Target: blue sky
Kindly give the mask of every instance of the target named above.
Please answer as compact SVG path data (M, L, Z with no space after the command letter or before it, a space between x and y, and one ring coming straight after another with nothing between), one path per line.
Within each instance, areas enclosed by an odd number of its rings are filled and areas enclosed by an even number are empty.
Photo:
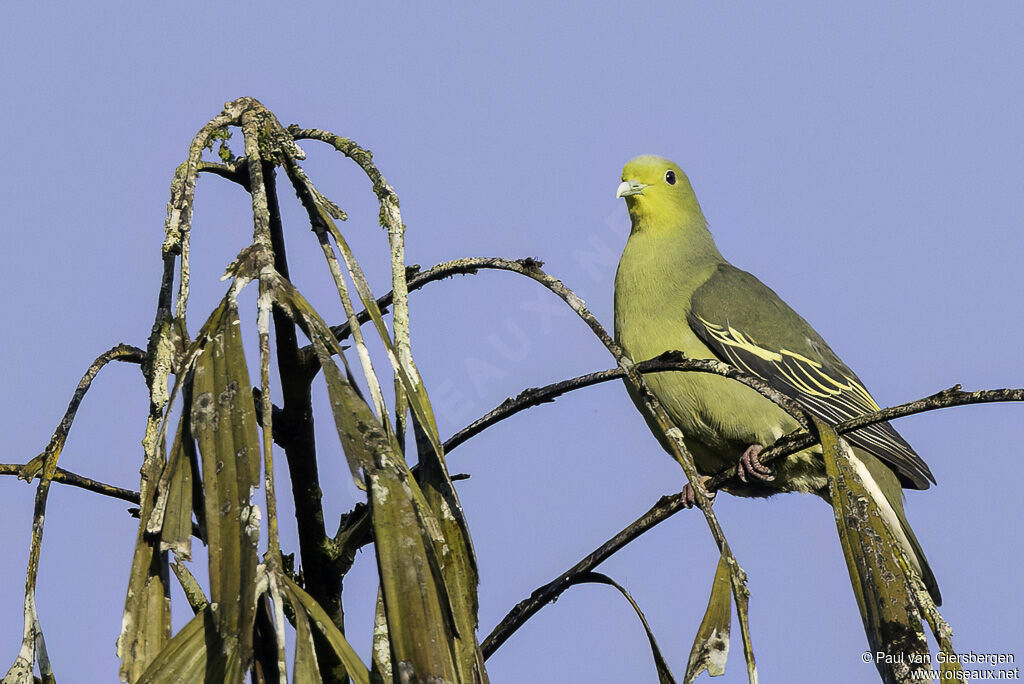
M5 162L0 169L0 287L7 294L3 344L3 462L23 462L42 450L88 362L118 341L145 345L155 306L168 183L194 132L230 99L247 94L263 101L285 122L326 128L365 144L401 197L409 262L426 265L466 255L538 256L610 326L614 267L629 230L625 207L614 196L623 163L642 152L668 156L686 168L724 255L766 282L817 328L885 406L961 383L968 389L1024 385L1020 264L1024 243L1024 131L1021 126L1024 7L1016 3L594 4L584 11L542 3L490 8L468 3L440 7L177 3L172 13L126 3L56 4L9 2L0 11L0 75ZM481 560L481 632L486 634L517 601L567 568L684 480L616 383L580 392L502 423L451 454L450 469L473 474L459 488ZM908 495L908 514L941 586L959 650L981 652L1021 651L1019 433L1024 407L964 407L902 420L896 426L930 464L940 486ZM721 496L715 504L736 555L750 576L753 639L763 681L872 681L874 670L859 660L866 645L829 509L815 498L788 495L761 502ZM412 299L413 346L446 436L521 389L608 367L612 360L585 328L531 282L487 272L430 286ZM135 525L122 504L58 486L51 492L39 588L39 612L57 674L65 682L111 681ZM493 681L655 681L646 639L627 604L606 587L583 585L547 607L487 662ZM717 556L700 516L681 513L601 566L635 595L679 677L706 600ZM85 402L62 458L62 466L136 489L146 397L136 368L106 370ZM224 292L218 276L252 233L246 195L206 177L198 191L193 248L193 327ZM386 243L366 181L331 151L306 144L310 174L351 216L346 232L379 292L387 290ZM11 477L0 482L0 546L0 641L8 661L17 653L33 488ZM292 197L285 195L290 258L296 282L331 318L330 279ZM366 655L376 581L372 554L362 553L345 586L352 641ZM357 498L340 457L326 468L327 514L334 519ZM744 682L741 654L735 649L724 682Z

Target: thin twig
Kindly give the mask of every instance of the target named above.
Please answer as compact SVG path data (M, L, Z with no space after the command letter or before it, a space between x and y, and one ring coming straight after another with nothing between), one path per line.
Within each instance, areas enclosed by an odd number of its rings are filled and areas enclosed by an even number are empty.
M574 577L592 570L609 557L646 532L684 509L682 492L663 496L646 512L577 563L550 582L536 589L530 597L518 603L492 631L481 645L486 658L495 651L533 615L545 605L557 599L560 594L571 585ZM884 409L873 413L845 421L836 426L836 433L843 434L877 423L936 409L972 404L1018 401L1024 401L1024 389L1003 389L963 392L956 386L925 398ZM816 438L806 433L781 437L775 444L761 452L762 462L769 462L802 450L816 444ZM596 380L574 386L559 393L613 379L619 376L596 373L534 390L530 398L534 405L553 399L545 397L565 384L601 376ZM732 467L719 472L706 483L709 492L715 492L736 476L736 468ZM661 369L649 367L644 372L656 372Z
M557 599L564 590L572 586L577 576L592 571L605 560L639 536L683 508L680 494L662 496L654 506L584 558L550 582L536 589L530 597L521 601L502 619L481 644L485 658L491 655L516 631L545 605Z
M487 269L494 258L489 257L475 257L440 263L424 271L415 265L406 268L408 292L416 291L428 284L446 279L458 275L475 275L482 269ZM331 331L339 342L344 341L352 334L352 325L348 322L330 327ZM315 368L317 363L315 352L312 345L307 345L300 350L304 362ZM375 300L378 307L383 314L392 305L394 293L390 291ZM355 316L358 325L362 325L373 320L368 310L364 309ZM526 258L518 261L523 264L532 263L542 263L534 259Z
M242 157L234 163L228 164L221 164L212 162L200 161L197 166L197 172L202 173L210 173L239 184L248 191L250 186L249 175L246 158Z
M171 194L165 226L165 240L162 247L166 265L168 257L182 256L178 297L174 312L177 317L184 318L189 294L189 241L196 183L202 156L215 132L230 125L238 125L243 112L251 105L251 98L240 98L224 105L224 109L197 132L190 145L186 161L179 168L171 185ZM170 284L165 271L161 289L160 309L170 312L169 300L165 299L164 289L169 296Z
M176 561L170 566L176 576L188 602L194 614L197 614L207 607L208 601L201 587L196 579L185 564L179 561Z
M510 271L530 278L544 286L570 306L587 325L615 359L617 364L624 372L624 379L633 386L642 405L643 410L655 423L664 434L673 456L682 467L695 493L695 497L721 553L728 558L732 558L725 535L711 507L710 497L704 489L692 458L683 441L682 434L625 353L588 309L582 299L559 280L545 273L541 268L541 263L531 258L517 261L500 258L492 258L484 260L469 259L450 262L452 269L470 265L474 267ZM745 602L744 589L745 579L738 564L733 567L733 586L738 606L742 612Z
M58 483L80 488L102 495L132 503L136 505L140 503L140 496L139 492L104 483L58 467L55 472L52 481ZM22 476L25 468L25 464L14 464L0 463L0 475L11 475ZM32 478L37 478L41 475L37 472Z
M49 666L44 652L37 653L35 648L43 643L41 630L35 610L35 590L38 574L45 514L50 484L54 478L58 461L80 405L95 378L102 368L112 361L119 360L141 364L145 354L139 348L124 344L119 344L96 358L84 374L74 392L64 416L42 454L28 464L23 472L28 477L34 477L38 472L39 480L35 496L29 559L26 576L25 591L23 644L19 660L27 653L32 653L28 664L31 669L33 659L39 658L40 667L48 670Z
M142 364L145 358L145 352L137 347L122 343L115 346L95 359L76 388L62 421L58 426L42 456L47 457L59 453L62 448L76 416L79 407L97 374L106 364L112 361L118 361L127 363Z
M838 434L845 434L878 423L937 409L973 404L1024 401L1024 389L1009 388L963 392L959 384L927 397L884 409L839 423L836 427ZM775 444L761 452L759 458L763 463L798 452L817 443L817 438L807 433L794 433L778 440Z
M42 479L40 472L47 467L48 459L54 461L46 477L54 480L57 471L56 460L62 449L75 419L79 407L93 380L103 366L114 360L142 365L145 360L145 352L137 347L121 343L117 345L95 359L75 390L64 415L44 451L22 466L16 474L23 479L30 480L38 476Z
M587 374L538 388L528 388L513 398L506 399L502 404L451 436L444 444L446 453L489 427L528 408L553 401L558 397L568 392L624 377L626 372L619 367ZM747 374L732 366L713 359L689 359L679 352L669 351L656 358L636 363L636 370L643 374L672 371L684 371L710 373L734 379L750 387L786 410L803 424L806 420L804 409L791 399L756 377Z

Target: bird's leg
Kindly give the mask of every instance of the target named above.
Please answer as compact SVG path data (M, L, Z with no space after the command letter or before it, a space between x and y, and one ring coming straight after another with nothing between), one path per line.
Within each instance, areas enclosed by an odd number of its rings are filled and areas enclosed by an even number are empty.
M775 470L759 461L759 454L764 450L760 444L752 444L745 450L737 466L737 475L742 482L750 484L761 482L769 482L775 480ZM692 487L688 482L681 492L682 505L688 509L696 506L696 498ZM702 476L702 482L707 483L711 478L707 476ZM715 493L711 492L712 500Z
M759 459L759 455L763 448L760 444L753 444L746 449L737 466L737 474L740 480L745 483L768 482L775 479L775 471L770 467L762 463Z
M693 488L688 482L684 487L681 494L682 504L686 509L690 509L696 505L696 497ZM702 476L702 483L706 484L712 477ZM712 503L715 496L715 492L709 492Z

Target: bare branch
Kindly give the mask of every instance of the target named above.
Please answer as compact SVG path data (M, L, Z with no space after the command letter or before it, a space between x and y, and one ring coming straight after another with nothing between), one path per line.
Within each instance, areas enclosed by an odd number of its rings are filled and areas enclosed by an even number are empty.
M246 158L242 157L233 163L225 164L221 164L212 162L200 161L197 165L197 172L202 173L210 173L239 184L248 191L250 186L250 181Z
M593 570L605 560L634 539L683 508L681 493L664 496L646 512L603 544L553 580L534 591L529 598L519 602L491 632L480 645L485 658L489 657L516 631L545 605L555 600L576 581L578 576Z
M841 435L881 422L943 408L975 404L1024 401L1024 389L1007 388L966 392L958 384L928 397L884 409L839 423L835 430ZM818 442L817 438L807 433L794 433L778 440L775 444L761 452L760 461L766 462L792 454L812 446Z
M56 469L56 460L59 456L75 419L77 411L97 374L108 363L114 360L142 365L145 360L145 352L139 348L122 343L117 345L95 359L80 381L74 392L64 415L43 452L21 467L19 477L28 480L34 479L47 464L47 459L53 457L52 471L45 476L53 480Z
M224 109L199 130L190 144L187 159L177 170L171 185L171 196L168 205L165 227L166 236L162 248L165 266L158 306L158 321L170 316L170 291L173 281L173 263L176 256L181 255L179 291L174 314L184 319L189 292L189 242L196 182L203 152L209 145L216 132L230 125L239 125L243 110L250 105L250 98L241 98L224 104Z
M482 269L490 268L489 264L495 261L493 257L477 257L444 262L422 271L415 264L406 268L408 291L412 292L420 289L426 285L458 275L475 275ZM351 335L351 325L348 322L331 327L331 331L339 341L343 341ZM379 309L384 313L393 302L393 292L388 292L376 300ZM315 353L311 344L301 349L305 361L310 364L316 364ZM355 316L360 326L372 320L368 311L364 309ZM533 263L538 265L543 262L530 258L517 260L522 264ZM510 261L503 259L499 261Z
M87 370L78 384L63 418L55 431L43 453L28 463L22 472L29 479L39 474L39 481L35 496L29 561L26 575L25 592L23 646L19 660L23 660L22 655L28 653L33 654L27 660L31 672L32 661L37 659L44 676L50 668L44 650L42 635L35 609L35 590L39 567L45 513L50 485L57 469L57 463L80 404L98 373L111 361L119 360L141 364L145 356L141 349L125 344L119 344L96 358ZM12 669L18 666L18 660Z
M518 603L492 631L480 645L486 657L490 656L520 627L546 604L556 600L564 590L571 586L577 576L591 571L606 559L649 530L684 509L680 491L660 498L651 508L576 564L533 592L530 597ZM1003 389L962 392L958 385L925 398L885 409L840 423L836 428L836 433L843 434L880 422L942 408L983 403L1024 401L1024 389ZM502 405L510 404L503 415L489 424L523 409L527 400L535 406L565 392L617 378L619 368L576 378L535 390L526 390L532 394L521 402L519 397ZM797 452L814 445L818 439L806 432L780 438L776 443L762 452L762 462L768 462ZM731 467L715 475L705 485L710 492L715 492L735 476L737 468ZM648 366L643 372L671 370L700 370L695 368L673 369ZM562 389L579 381L577 385ZM643 362L639 367L653 362Z
M141 501L139 492L111 485L86 477L58 467L51 481L83 489L124 501L137 504ZM0 463L0 475L13 475L22 476L25 465L21 464L14 464ZM33 478L37 478L41 475L37 472Z
M727 559L737 612L746 647L749 628L747 619L748 591L746 587L746 575L732 554L723 530L711 506L711 495L704 487L693 460L684 443L682 434L625 353L588 309L583 300L559 280L541 270L542 263L534 259L512 260L501 258L470 258L448 262L439 270L443 274L474 272L480 269L506 270L535 280L561 299L581 318L612 355L623 372L623 379L635 389L639 402L639 408L663 433L671 454L683 470L694 492L697 504L703 514L720 552ZM753 672L754 660L752 650L744 648L749 671Z
M619 367L580 376L538 388L528 388L515 397L507 399L499 406L456 433L444 443L446 453L491 426L528 408L553 401L558 397L568 392L624 377L626 372ZM760 379L745 373L730 365L712 359L691 359L676 351L669 351L656 358L637 363L635 367L642 374L657 372L676 371L704 372L734 379L750 387L786 410L804 425L807 420L806 413L798 404Z
M208 601L205 596L201 587L186 565L179 561L175 561L171 567L177 579L194 614L197 614L207 607Z

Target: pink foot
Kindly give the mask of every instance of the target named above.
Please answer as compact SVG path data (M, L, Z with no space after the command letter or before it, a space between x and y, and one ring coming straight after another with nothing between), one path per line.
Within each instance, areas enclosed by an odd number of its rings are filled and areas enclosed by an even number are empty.
M682 501L682 505L687 509L693 508L696 504L696 497L693 488L688 482L684 487L681 494ZM714 499L715 492L710 492L712 503ZM711 479L710 477L704 477L703 482L705 483Z
M759 461L759 455L764 448L758 444L753 444L746 449L737 466L737 474L740 480L745 483L768 482L775 479L775 473L773 469Z

